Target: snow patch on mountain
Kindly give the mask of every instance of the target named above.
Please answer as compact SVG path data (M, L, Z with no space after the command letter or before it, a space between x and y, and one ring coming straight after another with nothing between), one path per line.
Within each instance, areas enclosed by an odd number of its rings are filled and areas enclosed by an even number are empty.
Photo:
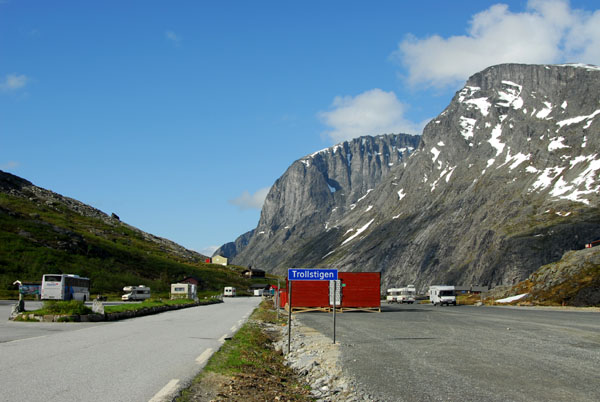
M589 115L579 116L560 121L556 123L559 127L559 129L565 126L569 126L570 125L579 123L586 120L590 120L594 118L596 115L600 114L600 109L599 109ZM590 123L588 121L588 125L584 128L588 128Z
M465 116L461 116L460 119L461 133L465 140L468 140L474 137L474 129L476 121L476 119L464 117Z
M539 111L535 116L540 119L547 119L551 112L552 112L553 108L552 104L549 102L543 102L543 103L545 106L545 108ZM534 112L535 114L535 109Z
M405 194L403 189L401 189L397 192L399 199L399 201L403 199L406 195L407 194Z
M548 152L552 152L558 149L568 148L570 147L566 145L562 142L566 139L563 137L555 137L557 138L552 138L551 141L548 146Z
M524 102L520 95L522 91L522 86L511 81L503 80L502 83L503 87L501 91L498 91L499 100L495 105L502 107L510 107L516 110L520 109L523 106Z
M544 170L530 188L531 191L536 190L543 190L550 186L553 180L561 174L564 168L560 167L552 167L544 169Z
M342 242L342 246L351 241L361 234L362 233L373 223L374 219L371 219L369 222L360 228L356 230L356 233L355 233L351 236Z
M492 147L496 149L496 156L500 155L503 151L505 144L500 141L500 137L502 134L502 129L501 124L497 124L492 131L490 140L488 140Z

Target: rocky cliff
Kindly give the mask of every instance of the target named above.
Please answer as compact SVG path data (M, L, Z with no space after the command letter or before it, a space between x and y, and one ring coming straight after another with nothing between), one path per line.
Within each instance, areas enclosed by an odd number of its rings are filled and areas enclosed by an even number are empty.
M319 151L298 160L277 180L270 190L263 206L259 223L253 233L245 234L233 244L229 243L215 252L232 258L233 263L267 268L301 264L303 260L296 260L295 254L303 248L307 241L328 232L335 222L357 207L368 193L372 191L393 169L401 165L408 156L418 145L420 137L402 134L391 134L374 137L363 137Z
M352 196L333 206L338 189L348 193L340 181L328 181L335 166L328 164L326 170L315 160L319 153L294 163L272 188L263 209L260 222L248 246L233 260L240 264L254 264L281 273L289 266L335 267L345 271L382 271L383 286L414 283L421 289L432 283L485 285L512 284L524 279L542 265L559 260L566 251L582 248L584 243L600 238L600 214L598 209L600 124L600 68L583 65L528 65L506 64L491 67L472 76L456 94L446 109L426 126L417 150L401 163L394 163L375 186L357 186ZM334 154L340 148L334 147L323 154ZM298 195L311 195L307 200Z

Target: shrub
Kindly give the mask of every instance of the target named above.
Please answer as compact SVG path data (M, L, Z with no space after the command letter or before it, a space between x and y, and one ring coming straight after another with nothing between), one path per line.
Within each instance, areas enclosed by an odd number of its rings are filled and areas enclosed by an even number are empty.
M72 301L45 301L42 311L48 314L54 314L83 315L91 313L92 311L90 308L86 307L82 301L70 300Z

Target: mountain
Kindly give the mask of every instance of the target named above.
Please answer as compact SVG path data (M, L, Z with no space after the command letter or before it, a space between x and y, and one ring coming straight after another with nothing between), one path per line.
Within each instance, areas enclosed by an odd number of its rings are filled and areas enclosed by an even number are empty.
M330 201L338 191L348 193L343 180L330 197L321 189L329 183L326 178L336 177L338 165L311 163L318 154L329 162L341 145L295 162L273 187L265 203L257 229L245 249L233 259L238 264L259 264L265 269L280 273L290 266L334 267L344 271L380 271L384 287L414 283L421 291L431 284L488 285L515 284L543 265L559 260L566 251L583 248L583 244L600 238L600 217L598 201L600 158L599 154L600 68L586 65L536 65L504 64L491 67L473 75L455 95L446 109L426 126L417 150L379 176L379 183L353 188L352 196L339 205ZM300 203L293 195L313 195Z
M203 280L202 290L216 290L233 282L245 283L238 275L227 269L203 263L205 256L185 248L171 241L142 231L121 221L116 214L110 215L76 200L36 186L22 178L0 171L0 293L12 289L12 283L16 280L40 282L43 273L73 273L88 277L92 280L92 292L119 292L125 285L146 284L156 291L168 292L170 283L188 276L195 276Z
M420 137L406 134L391 134L372 137L368 136L344 142L336 146L319 151L295 161L270 189L263 206L259 223L254 231L245 234L234 242L223 246L215 252L231 258L233 262L268 268L299 265L303 259L297 260L296 253L303 249L306 241L329 232L335 222L360 205L365 195L372 191L394 168L400 166L418 145Z

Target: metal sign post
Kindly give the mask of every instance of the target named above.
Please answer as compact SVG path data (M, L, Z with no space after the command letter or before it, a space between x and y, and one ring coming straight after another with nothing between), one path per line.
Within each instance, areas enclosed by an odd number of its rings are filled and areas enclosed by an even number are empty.
M337 343L336 342L336 302L337 296L336 292L337 288L337 281L332 281L334 282L334 286L333 309L333 344Z
M275 293L276 310L277 314L277 320L279 320L279 313L280 295L280 281L278 278L277 283L278 283L277 287L277 291Z
M341 306L342 298L342 287L345 285L341 283L341 280L331 280L329 283L329 302L332 307L333 305L333 343L336 344L336 312L337 306Z
M295 268L290 268L288 271L288 353L290 353L291 343L291 326L292 304L292 281L298 280L307 281L331 281L337 283L338 277L338 273L337 269L317 269ZM334 338L333 342L335 343L335 321L336 291L334 290L333 302L334 310L333 312L334 316Z
M291 292L292 288L292 281L288 279L288 354L290 353L291 343L291 324L292 306L291 302L292 300L292 296Z

